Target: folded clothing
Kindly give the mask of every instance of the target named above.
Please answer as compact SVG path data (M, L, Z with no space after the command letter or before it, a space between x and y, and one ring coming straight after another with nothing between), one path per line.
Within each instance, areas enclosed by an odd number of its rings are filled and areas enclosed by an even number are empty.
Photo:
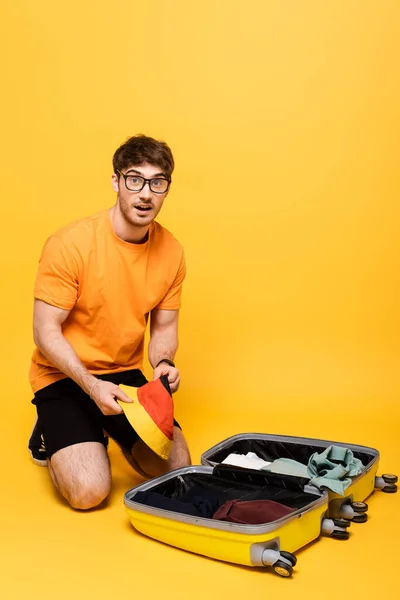
M152 507L197 517L207 518L241 524L258 524L271 522L293 513L296 509L271 500L255 500L245 501L238 499L226 501L222 504L218 498L207 490L196 486L186 494L178 498L170 498L154 492L138 492L131 500Z
M218 520L241 524L256 524L269 523L295 512L296 509L288 507L271 500L254 500L250 501L234 500L230 500L222 505L215 513L212 518Z
M199 515L206 518L210 518L222 504L223 502L218 495L208 490L206 490L200 486L196 485L179 498L179 500L185 503L192 503L198 511Z
M310 457L307 465L291 459L285 458L281 458L277 459L267 466L262 468L263 471L288 475L292 475L309 479L311 484L319 488L327 488L338 494L344 495L344 491L351 483L353 477L359 474L363 471L364 467L361 461L353 456L353 452L348 448L331 445L320 453L315 452Z
M227 456L222 462L222 464L228 464L233 466L237 466L250 469L260 470L271 463L262 459L256 454L253 452L249 452L246 454L240 454L232 453Z
M174 434L174 407L167 376L161 376L161 377L138 388L134 388L121 384L119 386L134 402L128 403L117 400L124 412L128 420L145 444L164 460L168 459L172 445Z
M232 466L219 464L213 470L213 474L188 473L183 476L186 485L200 485L218 496L221 501L221 505L225 502L231 500L272 500L293 508L303 508L315 500L315 494L304 491L304 485L309 481L301 478L286 476L282 482L282 476L258 470L250 470ZM177 493L174 497L180 497L184 492L177 476L175 486ZM166 495L172 496L172 486L165 484Z
M308 475L310 478L310 483L319 488L329 488L334 492L343 495L346 488L350 486L353 477L357 476L365 469L360 459L355 458L352 451L348 448L331 445L326 450L321 453L314 453L310 458L308 464Z
M137 492L132 499L133 501L153 507L198 517L211 518L221 505L222 503L216 495L199 486L195 486L178 498L170 498L157 493L149 491L145 492Z
M194 516L199 516L198 509L192 504L183 502L179 500L166 497L160 494L152 492L137 492L132 499L135 502L152 507L171 511Z
M279 458L274 461L265 467L262 468L262 470L273 473L291 475L299 477L309 478L307 466L297 461L291 459L285 458Z

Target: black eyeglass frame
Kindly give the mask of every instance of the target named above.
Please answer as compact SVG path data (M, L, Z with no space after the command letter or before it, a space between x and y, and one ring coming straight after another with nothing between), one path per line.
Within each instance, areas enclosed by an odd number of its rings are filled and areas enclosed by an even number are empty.
M139 175L125 174L118 170L117 171L124 179L126 189L133 192L140 192L145 186L147 182L152 193L159 194L165 194L168 190L172 181L171 178L163 177L155 177L151 179L147 179ZM136 177L143 180L143 184L141 188L136 190L131 190L127 185L126 179L130 176ZM163 192L153 190L151 186L151 182L155 180L160 180L160 179L168 182L168 185L165 191L161 191Z

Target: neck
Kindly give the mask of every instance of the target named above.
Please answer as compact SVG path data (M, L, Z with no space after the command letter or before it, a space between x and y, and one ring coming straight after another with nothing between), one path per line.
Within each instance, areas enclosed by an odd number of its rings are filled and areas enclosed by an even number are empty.
M111 225L116 235L124 241L131 243L138 244L143 243L147 240L149 228L149 225L142 227L135 226L127 221L119 209L118 204L117 204L110 209Z

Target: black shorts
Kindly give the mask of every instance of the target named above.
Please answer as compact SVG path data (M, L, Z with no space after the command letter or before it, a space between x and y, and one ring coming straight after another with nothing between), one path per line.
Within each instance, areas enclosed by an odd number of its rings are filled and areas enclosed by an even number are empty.
M99 442L105 444L104 430L123 448L130 451L134 443L141 439L124 414L110 415L104 415L93 401L71 378L65 378L41 389L35 393L32 403L36 405L41 432L43 436L46 448L46 453L49 458L60 449L82 442ZM140 387L147 383L147 379L140 370L132 370L118 373L99 375L98 378L117 384L122 384L134 387ZM174 419L174 425L180 428L179 424Z

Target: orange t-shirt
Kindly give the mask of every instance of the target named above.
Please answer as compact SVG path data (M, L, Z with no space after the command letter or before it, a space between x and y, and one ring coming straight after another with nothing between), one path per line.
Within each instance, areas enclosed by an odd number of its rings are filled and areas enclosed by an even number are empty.
M34 290L34 297L57 307L71 311L62 326L63 334L88 370L94 374L117 372L137 368L141 370L143 363L144 338L149 312L154 309L176 310L180 308L182 285L186 272L183 248L170 232L156 222L151 223L147 242L140 244L128 243L117 237L112 227L109 209L66 226L47 239L41 255ZM36 347L33 353L29 377L33 392L67 376L50 363Z

